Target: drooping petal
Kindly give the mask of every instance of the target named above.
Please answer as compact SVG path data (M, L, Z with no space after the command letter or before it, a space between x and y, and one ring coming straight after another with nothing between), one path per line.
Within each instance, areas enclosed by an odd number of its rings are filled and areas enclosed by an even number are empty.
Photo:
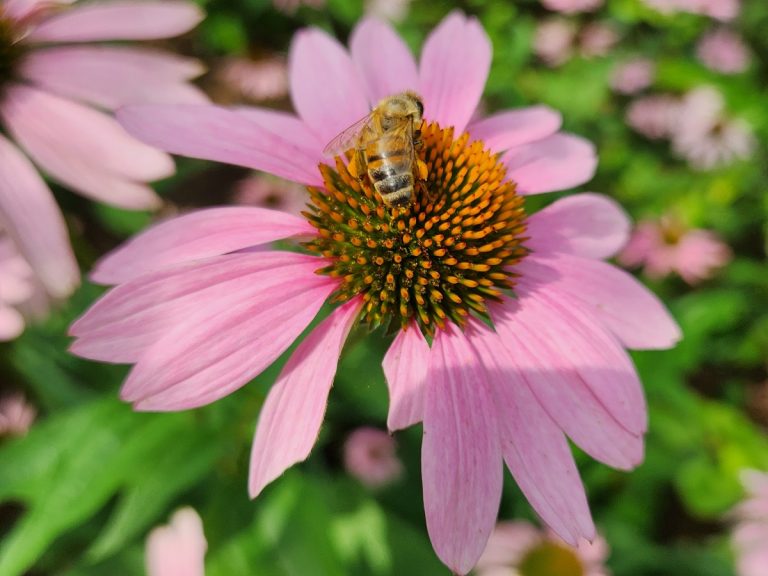
M420 92L424 100L425 116L428 121L437 121L443 127L453 126L457 135L463 132L480 100L490 68L492 53L491 42L483 28L475 18L468 18L458 11L454 11L446 17L427 39L422 51L419 69L420 73Z
M115 109L126 104L138 102L165 102L181 104L203 104L208 100L202 92L186 81L204 72L199 62L151 49L119 46L65 46L32 51L23 61L20 73L26 79L52 92L109 109Z
M63 298L69 295L79 283L79 270L70 246L66 226L52 194L32 165L13 144L0 135L0 223L11 234L18 249L23 255L47 290L53 297Z
M272 270L268 276L256 272L250 285L212 303L203 293L198 307L182 322L163 332L163 337L144 353L132 370L121 391L123 399L133 402L138 410L180 410L207 404L236 390L269 366L299 335L314 317L326 299L337 286L333 280L314 274L314 268L307 267L300 275L292 266L284 270Z
M500 502L502 483L501 449L498 436L496 412L489 393L487 378L483 366L472 347L460 330L450 327L437 333L432 348L431 359L426 379L422 465L424 504L428 531L435 551L442 561L457 574L467 574L478 560L493 529Z
M672 347L682 336L680 328L658 298L631 275L609 264L600 261L567 255L559 255L541 260L532 254L515 268L517 272L546 286L547 290L554 291L558 298L570 301L593 315L615 334L625 347L636 349L664 349Z
M604 259L615 255L626 243L629 237L631 224L627 215L617 202L603 195L591 193L582 193L557 200L542 210L529 217L527 231L530 240L525 244L535 252L544 255L554 252L561 252L594 259Z
M249 481L249 491L251 498L255 498L267 484L279 476L289 467L307 458L318 436L327 404L327 398L334 379L340 354L350 329L360 309L361 301L356 298L336 310L309 334L289 359L269 393L260 414L252 448Z
M472 140L482 140L485 146L494 152L501 152L510 148L530 143L552 135L561 127L562 118L559 112L545 106L534 106L527 108L519 109L502 112L471 123L467 128Z
M197 211L155 225L136 236L98 262L91 273L92 281L104 284L119 284L140 275L179 263L236 251L245 248L260 245L293 236L316 233L315 229L305 220L284 212L255 207L223 207Z
M171 157L130 137L113 118L99 111L30 87L16 85L7 89L0 115L17 142L27 151L31 158L56 180L93 198L126 208L138 209L157 206L158 199L150 188L137 183L166 177L173 173L174 167Z
M34 28L26 38L27 42L86 42L110 40L150 40L167 38L179 35L195 27L204 17L203 11L193 3L180 0L106 0L98 2L79 4L69 9L55 14Z
M306 146L304 136L306 129L301 121L291 115L275 111L262 110L243 112L211 105L158 105L148 104L126 106L118 111L117 118L128 132L143 141L162 150L180 155L249 167L271 173L287 179L310 185L322 185L322 180L317 169L319 154Z
M519 487L538 514L559 536L572 545L576 545L580 537L591 539L595 532L584 489L569 446L564 434L542 407L527 385L525 372L511 362L501 338L483 326L475 325L468 335L483 360L493 394L493 403L497 411L504 458Z
M196 314L210 315L214 309L225 308L252 297L261 297L274 284L276 276L301 278L312 274L319 264L314 257L294 253L272 252L230 254L187 263L144 275L116 287L99 300L78 320L70 327L70 334L79 338L71 347L71 352L87 358L116 363L134 363L139 361L146 350L153 346L170 330L189 321ZM304 288L293 283L283 288L286 297Z
M494 321L500 334L514 334L517 325L522 324L529 331L538 334L537 340L541 345L533 352L539 352L549 364L549 369L563 376L562 383L570 382L569 388L587 388L610 415L629 432L640 437L647 429L648 419L643 391L632 361L613 336L595 319L576 307L570 307L545 288L521 276L515 289L518 299L514 301L505 298L503 306L494 306Z
M567 134L559 133L540 140L510 149L502 157L502 162L507 166L509 178L518 184L518 192L526 195L557 191L572 188L589 181L594 175L597 165L597 158L594 146L585 139Z
M368 99L356 68L345 48L334 38L319 29L306 29L300 31L294 36L289 55L289 72L292 101L297 112L307 125L325 145L346 128L369 113Z
M384 358L383 367L390 393L390 400L387 424L390 431L399 430L420 422L423 418L425 381L430 354L430 348L416 323L411 323L407 331L400 331L391 345Z
M353 31L349 41L351 55L365 87L369 102L374 107L382 98L408 90L417 90L419 85L418 70L413 56L405 43L391 26L373 18L364 18Z
M592 457L616 468L626 469L634 468L643 459L643 440L641 434L630 432L620 424L585 381L580 369L569 355L559 355L559 350L538 327L547 320L562 321L553 314L548 315L526 299L520 302L515 301L505 312L495 311L494 319L499 320L496 325L506 352L503 356L509 371L517 373L515 378L524 382L549 415L572 440ZM561 325L560 331L565 333L564 337L579 338Z

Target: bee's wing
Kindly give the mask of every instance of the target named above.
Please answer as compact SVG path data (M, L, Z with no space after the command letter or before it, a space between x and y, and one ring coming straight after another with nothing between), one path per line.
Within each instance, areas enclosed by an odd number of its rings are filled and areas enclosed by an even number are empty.
M356 148L361 145L365 145L365 142L360 142L360 136L366 131L373 115L369 114L355 122L344 130L329 142L323 150L323 154L327 156L333 156L342 154L351 148Z

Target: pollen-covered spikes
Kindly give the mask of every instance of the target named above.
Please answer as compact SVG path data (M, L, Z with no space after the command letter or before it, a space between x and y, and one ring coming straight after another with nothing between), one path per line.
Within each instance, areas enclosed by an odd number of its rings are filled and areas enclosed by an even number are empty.
M405 328L412 317L427 335L451 321L462 327L470 313L487 318L487 299L498 299L501 290L513 288L514 280L507 268L524 257L525 214L522 197L516 194L514 182L505 181L506 169L480 142L470 142L466 133L454 141L452 129L441 129L433 122L423 130L423 145L417 154L426 167L426 177L418 180L412 204L393 208L385 206L367 178L359 179L352 176L338 157L335 168L320 165L326 189L310 188L311 202L306 216L318 231L318 237L305 245L310 251L326 258L330 264L318 271L340 279L341 284L335 295L336 300L345 301L359 295L365 301L360 318L373 328L382 325L392 328Z

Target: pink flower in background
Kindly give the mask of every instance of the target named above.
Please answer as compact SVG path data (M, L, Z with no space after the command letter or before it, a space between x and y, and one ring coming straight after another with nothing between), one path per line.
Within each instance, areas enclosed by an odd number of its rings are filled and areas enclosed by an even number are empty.
M0 437L8 435L19 436L25 435L33 423L37 415L37 412L34 406L27 402L23 395L19 393L0 399Z
M400 22L404 20L410 10L411 0L366 0L365 5L365 11L368 16L390 21L393 22Z
M579 44L580 54L586 58L593 58L607 55L619 40L618 34L614 28L607 24L599 22L594 22L587 25L582 29L579 40Z
M604 0L541 0L541 4L546 8L550 10L566 13L571 13L595 11L603 5Z
M325 0L273 0L273 4L276 9L287 14L294 14L301 5L305 5L317 9L325 7Z
M667 95L654 95L639 98L632 101L629 106L626 115L626 121L629 127L650 139L660 139L670 137L674 130L681 104L677 98Z
M680 156L686 159L693 169L708 170L727 166L737 161L749 159L753 154L756 144L751 128L746 121L728 117L725 112L725 104L722 94L712 87L700 87L688 92L682 100L672 135L673 150Z
M281 57L272 57L257 61L244 58L232 57L223 62L216 73L219 80L231 90L235 91L242 97L256 101L280 99L288 95L288 75L286 62Z
M672 273L676 273L689 284L694 285L710 277L731 260L732 254L729 248L711 231L687 228L673 217L665 217L657 221L645 221L638 223L627 245L618 257L620 263L629 267L643 266L644 273L651 278L660 279Z
M734 19L740 13L740 0L643 0L645 4L663 13L686 12L703 15L719 20L726 21Z
M395 482L402 474L403 466L396 453L396 442L387 432L373 428L361 427L352 432L345 441L343 452L344 464L348 473L370 488L379 488Z
M267 208L284 211L299 216L304 209L305 211L308 198L306 189L299 184L281 179L265 174L253 174L240 181L235 188L234 201L238 204Z
M560 18L551 18L538 23L535 33L533 44L533 50L536 55L549 66L557 66L564 63L572 57L577 33L576 23Z
M732 516L736 523L732 536L732 542L736 555L736 566L738 576L768 576L768 473L755 470L744 470L740 476L747 493L745 500L734 509Z
M582 194L557 201L530 217L522 209L522 196L572 188L592 178L597 163L593 147L581 138L559 132L560 114L541 106L504 112L473 120L491 63L491 42L477 21L454 11L427 37L418 66L405 44L388 25L366 18L352 32L349 51L322 30L299 31L288 58L295 115L264 109L230 110L213 106L131 106L119 116L130 132L167 151L248 166L311 186L307 219L254 207L217 208L187 215L152 227L101 261L92 273L95 281L116 286L71 327L74 353L93 359L134 365L120 393L139 410L182 410L208 404L239 389L275 361L308 326L325 302L340 303L296 348L270 391L260 415L253 444L249 488L254 498L288 467L307 458L318 435L342 348L352 325L391 326L397 334L382 363L390 390L389 429L395 431L423 421L422 470L427 527L438 557L456 573L465 575L477 561L493 528L501 497L504 461L542 519L570 544L594 535L593 523L567 437L599 461L627 470L642 461L646 411L641 385L625 348L667 348L679 340L679 329L658 300L630 275L602 261L621 249L630 231L626 216L612 200L596 194ZM425 119L419 156L426 163L428 196L419 187L411 204L390 210L374 195L369 180L353 178L339 159L332 167L321 152L328 141L369 111L382 97L413 88L423 97ZM304 253L266 248L275 239L303 238ZM515 299L501 293L502 285L514 290Z
M23 332L25 324L24 317L18 308L33 298L35 291L34 274L28 263L18 252L12 240L0 231L0 341L6 341L17 337Z
M704 35L697 45L696 52L698 59L713 71L729 74L735 74L745 71L749 64L750 58L748 49L742 38L736 33L726 28L720 28Z
M604 565L609 553L608 543L598 534L591 543L585 540L580 541L578 547L572 548L549 531L540 529L525 521L499 522L491 535L486 549L478 562L475 572L476 576L518 576L530 574L541 576L563 576L570 575L593 576L608 576L610 573Z
M54 180L90 198L132 210L156 207L159 199L145 182L166 177L174 171L171 157L130 137L107 112L129 102L144 101L204 102L204 96L186 82L201 72L200 64L152 49L94 42L129 40L153 40L177 35L192 28L202 17L199 9L187 2L113 0L101 2L75 3L28 0L0 0L0 128L0 215L6 230L46 291L55 299L68 296L79 282L79 272L67 238L67 229L50 191L34 166Z
M637 93L649 87L653 81L655 73L655 65L652 60L645 58L635 58L635 59L627 61L618 66L614 71L611 78L611 87L617 92L628 95Z
M202 522L198 514L191 508L187 507L179 510L173 515L169 524L155 528L149 535L147 539L145 560L147 576L204 576L205 571L204 560L207 544L203 530Z

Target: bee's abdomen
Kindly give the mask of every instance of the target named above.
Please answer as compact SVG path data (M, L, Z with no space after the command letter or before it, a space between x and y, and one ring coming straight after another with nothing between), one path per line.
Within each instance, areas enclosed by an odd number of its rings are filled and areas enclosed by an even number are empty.
M400 202L406 202L410 197L413 190L412 157L412 151L403 149L387 149L387 139L385 138L367 148L366 152L366 158L368 173L376 190L388 204L396 204Z

